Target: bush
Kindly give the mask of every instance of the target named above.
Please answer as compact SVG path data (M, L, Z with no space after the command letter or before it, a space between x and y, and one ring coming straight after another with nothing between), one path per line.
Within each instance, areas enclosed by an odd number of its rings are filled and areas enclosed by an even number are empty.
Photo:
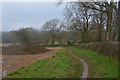
M90 43L86 43L76 44L73 46L80 48L89 49L95 51L100 54L106 56L110 57L108 58L117 59L118 61L118 42L93 42L95 43L91 42Z
M102 42L101 44L100 42L99 48L98 46L97 52L103 55L105 55L111 58L118 59L118 43L110 42Z

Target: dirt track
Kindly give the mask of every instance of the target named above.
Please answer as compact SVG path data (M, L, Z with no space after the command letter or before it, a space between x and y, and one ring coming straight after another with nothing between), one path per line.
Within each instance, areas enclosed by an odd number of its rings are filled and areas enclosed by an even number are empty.
M65 49L60 47L58 48L47 48L53 50L55 51L53 51L47 52L43 54L38 54L24 55L2 55L2 62L3 60L2 66L3 76L4 76L9 73L14 71L20 68L20 67L28 65L40 59L42 59L50 57L54 55L58 49Z
M82 59L74 55L70 52L68 53L71 55L75 58L79 60L83 63L84 67L84 69L82 73L82 76L80 76L81 79L79 80L86 80L88 73L88 66L86 62Z
M15 44L21 44L19 43L3 43L1 44L0 42L0 47L8 47Z

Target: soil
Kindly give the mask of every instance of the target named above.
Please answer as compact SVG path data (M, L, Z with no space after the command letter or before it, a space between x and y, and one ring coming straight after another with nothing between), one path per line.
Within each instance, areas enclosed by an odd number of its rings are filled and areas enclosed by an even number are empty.
M66 49L63 47L57 47L53 48L51 47L46 49L53 50Z
M11 46L15 44L21 44L19 43L0 43L0 47L7 47Z
M8 47L2 47L2 55L20 55L33 54L38 54L43 53L49 51L48 49L44 48L45 47L38 45L26 44L22 45L24 44L20 44L18 45L12 45Z

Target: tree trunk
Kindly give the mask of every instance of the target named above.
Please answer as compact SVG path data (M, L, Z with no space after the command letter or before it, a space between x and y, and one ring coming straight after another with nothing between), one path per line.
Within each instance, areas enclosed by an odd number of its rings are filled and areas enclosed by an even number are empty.
M98 31L98 41L101 42L101 36L102 38L101 32L102 31Z
M109 33L108 31L109 37L108 36L109 39L107 40L111 41L112 40L111 36L112 37L111 33L111 29L112 17L112 11L110 9L109 21Z
M120 41L120 22L118 24L118 41ZM118 21L120 21L120 1L119 0L119 4L118 7L119 5L118 10Z
M85 42L88 42L87 37L87 32L85 32Z
M82 32L82 42L87 42L87 32L83 31L85 32Z
M103 24L103 11L100 13L100 21L98 33L98 41L101 42L102 35L101 31L102 32L103 27L102 22ZM103 10L103 8L101 6L101 10Z
M77 34L77 31L74 31L75 37L74 36L74 41L77 42L77 36L78 38Z
M82 42L85 42L85 34L86 33L82 32Z
M54 34L52 34L52 44L53 46L55 41L54 38Z
M111 41L111 27L112 17L113 7L112 9L113 3L114 2L110 2L110 5L108 6L107 17L107 21L106 34L106 39L107 41Z

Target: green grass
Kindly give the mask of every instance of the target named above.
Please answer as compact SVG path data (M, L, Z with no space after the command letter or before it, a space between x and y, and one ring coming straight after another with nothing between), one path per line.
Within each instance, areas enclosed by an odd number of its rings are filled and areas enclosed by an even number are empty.
M75 55L85 60L85 61L88 65L89 70L88 71L88 78L118 78L118 62L111 59L107 57L99 55L99 54L93 51L89 50L81 49L73 47L69 47L68 49Z
M30 64L32 65L22 67L16 71L9 74L7 74L9 75L5 77L8 78L79 78L82 74L83 68L83 64L78 60L77 60L70 55L68 54L68 50L59 50L59 52L58 52L53 56L52 57L41 60L35 61L37 62Z

